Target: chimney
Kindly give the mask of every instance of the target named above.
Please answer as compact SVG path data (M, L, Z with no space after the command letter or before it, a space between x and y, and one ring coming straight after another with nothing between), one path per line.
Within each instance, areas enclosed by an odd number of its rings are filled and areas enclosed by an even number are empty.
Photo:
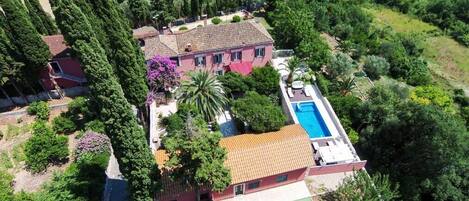
M186 52L191 52L192 51L192 47L191 43L187 43L185 49Z

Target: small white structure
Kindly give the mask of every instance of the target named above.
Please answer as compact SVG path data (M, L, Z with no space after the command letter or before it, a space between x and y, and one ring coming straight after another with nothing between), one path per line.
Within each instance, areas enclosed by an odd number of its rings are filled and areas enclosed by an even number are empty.
M289 97L292 98L294 97L294 95L291 87L289 87L287 91Z
M300 89L304 88L304 82L302 81L294 81L292 84L292 88L295 89Z

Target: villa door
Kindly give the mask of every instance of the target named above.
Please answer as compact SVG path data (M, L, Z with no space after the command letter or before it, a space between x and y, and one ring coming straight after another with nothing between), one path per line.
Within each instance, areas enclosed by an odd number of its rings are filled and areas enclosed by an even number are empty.
M234 188L234 194L235 196L239 195L243 195L244 193L244 184L239 184L241 185L235 185Z

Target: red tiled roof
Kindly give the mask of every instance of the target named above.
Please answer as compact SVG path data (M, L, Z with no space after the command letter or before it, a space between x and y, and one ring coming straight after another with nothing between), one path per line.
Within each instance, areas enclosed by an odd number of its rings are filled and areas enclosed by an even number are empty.
M252 71L253 67L251 62L241 62L239 63L233 63L229 65L229 70L233 72L235 72L245 76L250 74Z
M67 45L64 39L63 35L53 35L49 36L43 36L43 40L48 46L50 51L54 58L55 57L65 57L70 56L70 53L71 49Z

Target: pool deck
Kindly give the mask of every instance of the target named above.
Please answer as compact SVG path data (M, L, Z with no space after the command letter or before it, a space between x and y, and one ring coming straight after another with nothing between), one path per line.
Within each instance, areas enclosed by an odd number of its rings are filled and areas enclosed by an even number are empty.
M339 137L340 135L338 130L333 122L331 114L326 110L325 105L321 97L322 97L321 93L319 91L315 86L311 85L306 85L304 89L297 90L293 90L294 97L290 98L289 97L290 105L294 102L298 102L313 101L318 109L321 116L324 121L325 124L331 135L331 137L336 138L334 137ZM311 96L309 97L305 95L304 90L308 90L310 92ZM294 117L295 123L299 123L298 119ZM293 111L294 116L296 117L296 115ZM289 109L293 110L292 108Z

